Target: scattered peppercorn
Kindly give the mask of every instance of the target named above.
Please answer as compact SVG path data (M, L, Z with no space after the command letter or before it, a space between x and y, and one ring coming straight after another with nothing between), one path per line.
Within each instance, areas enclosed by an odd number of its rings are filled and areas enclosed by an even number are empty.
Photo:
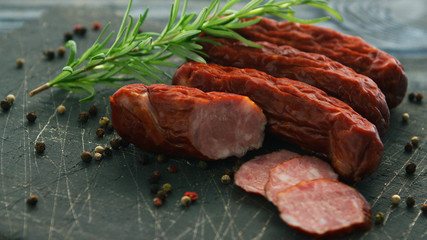
M413 102L415 99L415 94L416 93L413 92L409 93L408 98L410 102Z
M221 177L221 182L224 184L230 184L231 182L231 177L229 175L225 174Z
M81 121L79 122L85 123L87 122L89 118L89 114L86 112L81 112L80 114L79 112L78 119Z
M92 26L92 30L97 31L101 29L101 23L96 21L97 22L93 22Z
M103 154L108 157L112 156L112 152L111 148L107 147L103 149L105 150L104 151Z
M113 124L110 122L112 121L110 121L107 126L106 129L108 132L113 132L114 130Z
M168 171L171 173L177 173L178 170L176 166L171 165L169 166L168 167Z
M120 140L119 138L115 138L111 140L110 143L111 148L117 150L120 148Z
M204 170L208 168L208 165L206 161L199 161L198 165L199 167L200 168Z
M0 103L0 105L3 111L7 111L11 108L12 104L6 99L2 99Z
M37 116L35 112L34 111L30 111L32 112L27 113L26 117L28 121L32 123L36 121L35 120L37 119Z
M391 201L393 205L399 205L401 201L401 199L399 195L396 194L391 197Z
M406 152L411 152L413 149L413 144L411 142L407 142L409 143L406 143L405 148L404 148Z
M57 48L57 53L58 57L62 58L62 56L63 58L66 52L66 50L64 46L61 46Z
M101 155L104 151L106 149L102 146L99 145L95 147L94 152L97 153L101 153Z
M8 96L7 94L6 100L11 104L13 104L16 98L15 97L13 94L9 94Z
M412 197L408 197L406 200L406 204L408 208L412 208L415 204L415 199Z
M65 32L64 35L64 41L66 42L73 39L73 33L69 32Z
M158 193L159 189L159 185L157 184L152 184L150 189L151 193L156 194Z
M163 203L163 202L160 198L156 197L153 199L153 202L156 207L160 207Z
M120 139L120 146L124 148L127 148L129 146L129 142L125 141L124 139Z
M91 116L96 116L98 112L98 110L96 106L94 105L90 106L90 107L88 111Z
M185 207L186 207L190 206L192 202L191 198L187 196L183 196L181 199L181 204Z
M16 66L19 70L20 69L24 66L25 60L22 58L18 58L16 61Z
M43 142L36 142L35 147L36 152L39 153L43 153L45 151L46 147L45 143Z
M95 160L99 161L102 160L102 153L100 153L96 152L94 155Z
M190 197L191 200L194 201L198 199L198 194L194 192L185 192L184 196L186 196Z
M427 214L427 204L422 204L420 210L421 208L421 210L423 214Z
M167 161L168 159L166 155L162 154L158 154L157 157L157 162L162 163L168 162Z
M57 108L57 112L60 114L64 114L66 110L66 107L63 105L59 105Z
M49 49L46 51L41 52L43 53L44 56L45 54L46 59L49 61L53 60L55 57L55 53L53 49Z
M26 201L28 205L33 207L34 206L37 204L38 200L38 196L36 195L30 195L27 200L28 201Z
M161 177L160 171L157 170L155 171L149 176L148 181L153 184L156 183L158 183Z
M107 126L109 122L109 118L107 117L101 117L99 121L99 125L102 127L106 127Z
M402 121L406 123L407 122L408 122L410 117L408 113L403 113L402 116Z
M86 151L87 152L83 152L81 155L81 158L83 162L87 162L87 163L91 161L92 159L92 155L91 153Z
M167 193L163 190L158 190L156 194L157 197L163 200L165 200L167 196Z
M381 212L377 212L376 216L375 217L375 223L378 224L382 224L384 221L384 214Z
M172 190L172 185L169 183L165 183L164 185L163 183L162 190L165 191L167 193L171 192Z
M423 99L423 94L422 93L418 93L415 95L415 99L417 103L421 103Z
M102 128L98 128L96 132L96 135L99 137L103 137L105 133L105 130Z
M416 164L414 163L408 163L405 168L407 174L412 175L416 170Z
M79 24L77 25L75 25L73 29L74 34L75 34L82 37L86 35L86 31L87 31L86 27L83 26Z
M411 139L411 142L413 146L418 146L419 142L419 138L417 136L413 136Z

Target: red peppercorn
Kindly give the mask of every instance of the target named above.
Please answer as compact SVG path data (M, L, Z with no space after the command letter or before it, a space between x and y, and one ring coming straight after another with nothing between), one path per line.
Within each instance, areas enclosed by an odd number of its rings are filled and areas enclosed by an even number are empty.
M198 194L194 192L187 192L183 195L186 196L190 197L191 200L194 201L198 199Z
M92 24L92 29L96 31L101 29L101 23L96 21Z
M171 173L176 173L178 170L176 166L171 165L168 167L168 171Z
M159 197L155 197L153 200L153 202L156 207L160 207L163 203L163 202Z

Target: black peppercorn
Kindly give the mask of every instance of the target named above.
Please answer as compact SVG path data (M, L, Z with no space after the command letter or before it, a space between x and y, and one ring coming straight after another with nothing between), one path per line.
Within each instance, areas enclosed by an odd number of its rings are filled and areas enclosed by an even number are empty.
M96 135L99 137L103 137L105 133L104 129L102 128L98 128L96 132Z
M114 130L113 124L110 122L112 121L110 121L107 126L106 129L108 132L113 132Z
M86 31L87 31L86 27L83 26L79 24L77 25L73 28L74 35L75 34L82 37L86 35Z
M59 58L60 56L60 58L64 57L66 50L64 46L61 46L57 48L57 54Z
M0 103L0 105L3 111L7 111L11 108L12 104L6 99L2 99Z
M405 168L406 173L410 175L412 175L416 170L416 164L414 163L408 163L406 167Z
M83 152L81 155L81 157L82 161L87 163L91 161L92 159L92 154L89 152Z
M28 205L33 207L34 206L37 204L38 200L38 196L36 195L30 195L27 200L28 201L26 201Z
M167 193L163 190L158 190L156 196L162 200L165 200L167 196Z
M96 106L94 105L92 105L89 109L88 111L91 116L96 116L98 112L98 110Z
M421 208L421 210L423 214L427 214L427 204L422 204L420 210Z
M43 51L43 53L48 61L50 61L54 59L55 57L55 53L53 49L48 49L47 51Z
M413 144L409 142L407 144L406 142L405 149L406 152L411 152L413 149Z
M423 94L422 93L418 93L415 95L415 99L417 103L421 103L423 99Z
M36 142L35 147L36 152L39 153L43 153L45 151L46 147L45 143L43 142Z
M117 150L120 148L120 140L119 138L115 138L111 140L110 143L111 148Z
M159 189L159 185L157 184L152 184L150 189L151 193L156 194L158 193Z
M107 147L105 147L104 150L103 154L108 157L112 156L112 152L111 148Z
M65 32L64 35L64 41L66 42L73 39L73 33L69 32Z
M26 117L28 121L32 123L36 121L35 120L37 119L37 116L35 112L34 111L30 111L32 112L27 113Z
M81 112L80 114L79 112L78 119L81 121L79 122L85 123L87 122L89 118L89 114L86 112Z
M25 60L22 58L18 58L16 61L16 66L19 70L20 69L24 66Z
M122 139L120 139L120 146L124 148L127 148L129 146L129 142L126 141Z
M158 183L161 177L161 175L160 171L157 170L155 171L149 176L148 181L153 184L156 183Z
M410 102L414 102L415 98L415 94L416 93L413 92L409 93L408 98Z
M408 208L412 208L415 204L415 201L413 197L408 197L406 200L406 204Z

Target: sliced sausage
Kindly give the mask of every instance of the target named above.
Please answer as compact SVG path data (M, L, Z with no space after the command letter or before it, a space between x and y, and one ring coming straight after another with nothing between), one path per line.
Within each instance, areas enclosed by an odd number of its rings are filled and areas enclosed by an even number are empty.
M286 161L295 157L299 156L299 154L286 150L281 150L279 151L259 156L246 162L239 167L238 171L234 175L234 183L241 188L248 192L253 193L259 194L265 196L265 190L264 188L269 178L270 167L271 168L275 167L278 164Z
M110 98L113 125L118 134L125 140L144 150L182 157L191 157L209 160L215 160L234 156L241 157L249 150L260 148L263 141L266 118L259 107L247 97L230 93L216 92L205 93L197 89L180 86L172 86L161 84L155 84L148 86L141 84L131 84L121 88Z
M236 93L250 97L256 104L262 108L268 119L267 129L271 132L280 136L284 139L297 144L306 150L328 157L331 161L334 168L343 180L357 182L374 172L380 163L383 152L383 146L375 126L356 112L344 102L329 96L325 92L305 83L284 78L277 79L263 72L252 69L240 69L232 67L226 67L214 64L207 64L190 62L183 65L177 70L173 78L173 84L195 87L207 91L220 91Z
M326 179L318 179L310 181L304 181L278 194L278 200L277 205L280 213L280 217L290 226L315 237L341 237L354 231L359 230L369 230L372 224L371 219L372 212L369 204L361 194L355 189L343 183Z
M403 99L405 95L407 87L407 78L404 69L398 60L394 57L369 44L360 38L343 34L331 29L309 24L304 24L284 22L278 22L271 19L263 18L259 23L242 29L236 29L236 31L246 38L255 41L265 41L280 45L284 45L291 46L306 52L319 53L350 67L359 73L367 76L375 81L386 97L389 108L393 108L399 105Z
M242 68L253 68L264 72L275 77L284 77L308 83L345 102L349 105L357 112L374 124L381 135L385 134L389 127L390 112L384 95L378 87L376 83L366 76L357 73L350 68L321 54L303 52L295 48L288 46L278 46L274 44L266 42L255 42L264 47L260 49L246 46L241 42L236 40L216 38L217 39L211 39L222 45L218 45L208 42L202 43L204 52L209 55L208 61L226 66L232 66Z
M297 157L285 162L281 163L270 169L269 179L265 186L265 194L267 199L273 203L277 205L278 194L283 191L290 187L295 185L302 181L306 181L323 178L338 181L338 176L327 162L315 157L305 155L303 156Z

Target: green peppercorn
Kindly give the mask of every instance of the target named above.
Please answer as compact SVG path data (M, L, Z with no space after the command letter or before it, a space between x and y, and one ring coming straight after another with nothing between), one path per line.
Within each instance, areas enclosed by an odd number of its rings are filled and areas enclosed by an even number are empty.
M413 136L411 139L411 142L413 146L418 146L419 142L419 138L417 136Z
M396 194L391 197L391 201L393 205L399 205L401 201L401 199L399 195Z
M7 94L6 100L11 104L13 104L16 98L15 97L13 94L9 94L8 96Z
M91 153L86 151L87 152L83 152L81 155L81 157L82 161L87 163L91 161L92 159L92 155Z
M381 224L383 223L385 218L384 219L384 214L381 212L377 212L376 216L375 217L375 223L377 224Z
M402 121L406 123L409 121L410 117L408 113L403 113L402 116Z
M414 163L408 163L406 167L405 168L406 173L410 175L412 175L416 170L416 164Z
M16 66L19 70L20 69L24 66L25 60L22 58L18 58L16 61Z
M408 208L412 208L415 204L415 199L412 197L408 197L406 200L406 204Z
M63 105L59 105L57 108L57 112L60 114L64 114L66 110L66 107Z
M78 120L79 118L80 122L85 123L87 122L89 118L89 114L86 112L81 112L80 114L79 112Z
M34 111L30 111L32 112L27 113L26 117L29 122L31 123L35 122L35 121L37 118L37 116L35 112Z
M108 117L101 117L99 121L99 125L102 127L106 127L108 125L109 121L110 121Z
M45 143L43 142L36 142L35 147L36 152L41 154L42 153L45 151L46 147Z
M157 207L158 207L162 206L163 202L160 198L156 197L153 199L154 206L155 205Z
M191 205L192 201L190 197L188 196L183 196L181 199L181 204L185 207L187 207Z
M405 148L404 148L406 152L411 152L413 150L413 146L412 143L408 142L407 144L406 142Z
M28 201L26 201L29 206L33 207L37 204L38 200L38 196L36 195L30 195L27 200Z
M221 177L221 182L224 184L230 184L231 182L231 177L229 175L225 174Z
M101 137L100 138L104 136L105 132L106 131L102 128L98 128L96 131L96 133L97 137Z
M171 192L172 190L172 185L169 183L165 183L164 185L163 183L162 190L165 191L167 193Z
M119 138L115 138L111 140L110 143L111 148L117 150L120 148L120 140Z
M11 108L12 104L6 99L2 99L0 103L0 107L1 107L3 111L7 111Z

